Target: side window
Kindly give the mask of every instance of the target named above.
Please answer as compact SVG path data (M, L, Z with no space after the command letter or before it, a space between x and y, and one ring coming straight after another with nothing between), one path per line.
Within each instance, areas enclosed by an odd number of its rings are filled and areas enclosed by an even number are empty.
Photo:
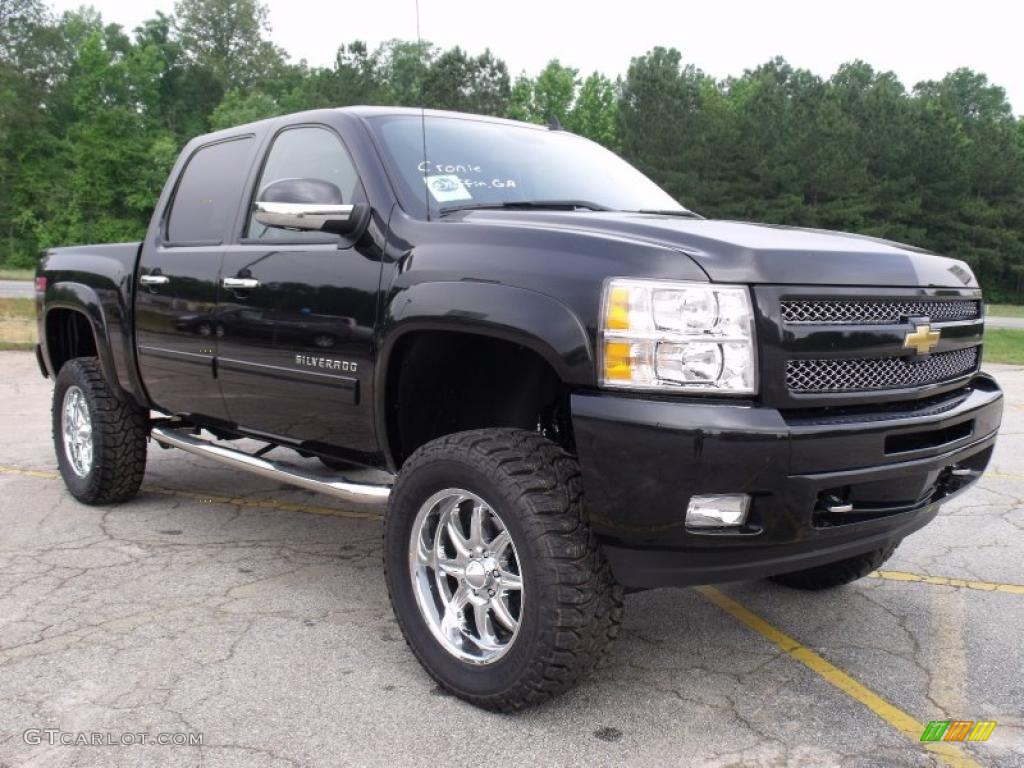
M305 126L285 130L277 136L270 150L256 189L256 201L267 186L281 180L302 178L326 181L338 187L345 203L364 202L365 196L355 168L349 155L337 136L326 128ZM257 239L320 240L335 238L320 232L299 232L264 226L253 220L251 212L244 237Z
M166 239L172 243L221 243L229 219L233 218L243 191L245 178L251 165L254 142L250 136L200 147L188 160L177 187L167 220Z

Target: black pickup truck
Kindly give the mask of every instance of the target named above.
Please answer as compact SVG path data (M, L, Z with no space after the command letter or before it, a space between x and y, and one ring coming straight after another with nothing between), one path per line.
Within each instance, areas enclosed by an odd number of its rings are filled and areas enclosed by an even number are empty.
M943 502L975 483L989 462L1002 412L1002 391L981 371L983 310L979 285L966 263L871 237L701 218L612 153L561 130L463 114L356 106L285 116L199 137L187 144L162 191L144 242L51 249L42 259L37 278L40 368L54 380L53 433L59 467L70 493L87 504L108 504L132 498L141 484L149 440L384 511L385 572L395 613L411 649L434 678L455 694L484 707L507 711L536 702L572 686L603 655L621 622L623 590L768 577L791 588L822 589L859 579L884 562L904 537L930 522ZM390 472L391 483L359 483L359 467Z

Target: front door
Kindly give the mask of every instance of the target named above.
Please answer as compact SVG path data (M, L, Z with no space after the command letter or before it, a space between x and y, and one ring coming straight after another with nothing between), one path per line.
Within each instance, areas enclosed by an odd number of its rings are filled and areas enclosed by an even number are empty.
M251 136L200 146L186 162L158 235L144 243L137 280L135 307L136 342L141 375L152 401L165 412L218 420L227 419L219 386L214 376L214 361L217 351L216 303L224 249L223 243L234 220L255 148Z
M293 442L342 447L355 454L376 452L371 395L374 331L381 262L371 248L343 244L338 236L315 232L296 232L262 226L248 216L240 243L226 249L217 316L218 374L230 420L248 432ZM266 186L282 179L305 178L326 180L339 188L345 203L365 202L365 194L348 153L335 131L322 126L304 125L284 129L274 139L254 189L254 201Z

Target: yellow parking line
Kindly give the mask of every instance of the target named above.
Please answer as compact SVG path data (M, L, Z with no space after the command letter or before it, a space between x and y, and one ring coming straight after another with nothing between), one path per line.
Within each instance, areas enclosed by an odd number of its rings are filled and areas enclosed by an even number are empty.
M208 493L192 492L147 485L142 488L149 492L211 503L220 503L246 507L275 509L355 519L383 519L381 513L344 510L326 506L294 503L250 497L231 497ZM875 571L870 576L881 579L965 588L986 591L997 591L1024 595L1024 585L959 579L893 571ZM0 465L0 474L11 474L43 479L59 479L59 473L54 471ZM989 472L987 476L1024 480L1024 476L1005 475Z
M11 474L37 478L42 479L56 479L60 477L59 473L45 470L38 470L6 466L0 466L0 474Z
M813 651L773 626L741 604L714 587L696 587L697 592L831 684L865 706L914 742L936 755L942 763L953 768L982 768L958 746L943 742L919 742L925 726L914 717L888 702ZM267 508L360 519L380 519L382 514L370 512L354 512L323 506L299 504L248 497L227 497L144 485L144 490L155 493L206 502L229 504L244 507ZM990 591L1024 592L1024 586L938 577L891 571L878 571L871 574L875 578L962 587ZM58 479L60 474L52 471L0 465L0 474L11 474L42 479Z
M238 496L220 496L216 494L185 491L156 486L145 485L143 489L152 493L190 499L208 503L221 503L244 507L272 509L355 519L383 519L381 513L345 510L327 506L292 503L269 499ZM919 583L1015 594L1024 594L1024 585L952 578L887 570L871 572L870 577L887 580ZM11 474L48 480L59 479L59 473L54 471L0 465L0 474ZM992 476L1016 478L1012 476L988 473Z
M228 504L242 507L272 509L354 519L382 519L384 515L374 512L366 512L346 510L325 506L292 503L267 499L240 496L236 497L220 496L214 494L184 491L154 486L144 485L143 490L148 492L210 503Z
M984 591L997 591L1024 595L1024 585L1007 583L962 579L927 575L897 571L879 570L868 575L873 578L895 581L910 582L970 589Z
M864 706L898 730L909 739L932 753L945 765L955 768L980 768L979 764L970 758L963 749L951 743L939 742L919 742L926 726L909 714L890 703L804 645L773 626L738 602L714 587L705 586L695 588L705 598L778 647L785 653Z
M152 493L189 499L206 503L219 503L242 507L272 509L354 519L383 519L381 513L346 510L327 506L294 503L262 498L239 496L221 496L217 494L177 490L158 486L144 485L142 490ZM59 479L59 473L50 471L0 465L0 474L9 474L48 480Z
M1024 481L1024 475L1011 474L988 471L984 474L982 478L988 477L998 479L1013 480Z

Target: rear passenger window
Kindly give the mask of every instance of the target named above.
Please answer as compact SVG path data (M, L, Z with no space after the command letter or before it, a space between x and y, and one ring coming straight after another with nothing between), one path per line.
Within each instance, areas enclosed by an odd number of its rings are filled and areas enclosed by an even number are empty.
M242 194L245 179L251 164L253 142L251 136L204 146L197 150L188 161L176 190L167 223L167 240L173 243L221 243L229 220L233 217Z

